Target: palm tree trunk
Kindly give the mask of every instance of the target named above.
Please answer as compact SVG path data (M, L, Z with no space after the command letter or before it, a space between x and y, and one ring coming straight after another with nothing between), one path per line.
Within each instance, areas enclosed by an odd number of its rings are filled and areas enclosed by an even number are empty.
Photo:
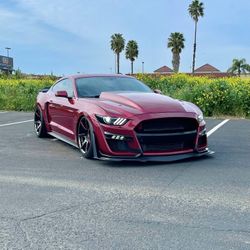
M172 63L174 72L177 73L179 72L180 60L180 54L175 52L173 54Z
M119 53L117 53L117 72L115 73L120 74L120 59L119 61L120 57Z
M193 75L195 70L195 66L196 52L196 47L197 33L197 21L195 21L195 29L194 40L193 55L192 71Z
M131 61L131 74L133 74L133 61Z

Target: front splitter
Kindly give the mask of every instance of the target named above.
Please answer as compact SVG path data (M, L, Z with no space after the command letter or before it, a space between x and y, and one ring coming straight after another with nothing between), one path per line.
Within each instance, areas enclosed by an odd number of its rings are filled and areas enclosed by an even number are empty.
M141 155L134 157L120 157L114 156L116 157L110 156L102 155L99 157L95 157L95 159L97 159L107 161L125 161L144 162L171 162L178 161L190 158L195 158L210 155L214 154L215 152L208 149L204 150L206 151L199 152L195 152L182 154L171 155L159 156L149 156Z

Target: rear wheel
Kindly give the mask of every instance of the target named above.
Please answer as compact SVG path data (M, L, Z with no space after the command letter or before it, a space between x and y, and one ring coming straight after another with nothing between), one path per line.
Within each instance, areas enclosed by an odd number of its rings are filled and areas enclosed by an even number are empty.
M92 158L93 156L93 140L92 142L93 136L93 131L92 126L90 122L86 117L82 117L79 122L78 127L78 132L77 137L78 141L78 145L81 152L85 158Z
M38 137L42 138L47 136L47 131L43 116L42 112L40 108L40 107L37 106L35 110L34 119L34 126L35 132Z

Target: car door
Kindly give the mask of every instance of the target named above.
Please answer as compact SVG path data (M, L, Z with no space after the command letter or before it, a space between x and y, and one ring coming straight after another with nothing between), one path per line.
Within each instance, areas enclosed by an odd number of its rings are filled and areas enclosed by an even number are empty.
M71 79L66 78L58 82L52 89L52 95L49 102L48 107L49 122L52 130L54 132L60 133L62 135L67 137L72 140L76 139L75 138L74 131L75 130L74 126L74 118L77 114L77 111L75 107L75 95L73 87L73 84ZM68 98L57 96L55 95L59 91L66 91L68 95Z

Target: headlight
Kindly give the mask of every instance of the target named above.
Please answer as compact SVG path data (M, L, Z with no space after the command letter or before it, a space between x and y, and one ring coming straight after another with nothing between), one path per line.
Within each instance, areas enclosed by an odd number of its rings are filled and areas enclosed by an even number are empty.
M200 124L204 119L203 114L199 114L197 118L197 120Z
M128 119L124 118L119 118L121 117L116 118L107 116L102 116L96 115L97 120L101 123L109 125L120 126L125 125L127 123Z

